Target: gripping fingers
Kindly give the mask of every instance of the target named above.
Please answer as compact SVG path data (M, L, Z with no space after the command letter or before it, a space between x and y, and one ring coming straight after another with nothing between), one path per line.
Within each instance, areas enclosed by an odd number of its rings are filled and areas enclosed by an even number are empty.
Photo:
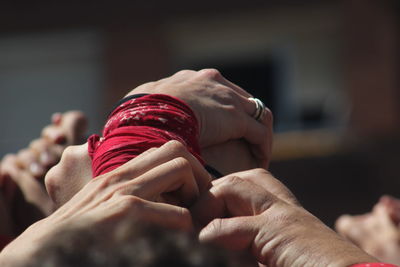
M270 207L273 203L277 201L277 198L266 190L256 184L236 176L226 176L216 181L213 185L214 185L207 194L203 194L196 203L191 210L193 215L200 224L204 225L216 218L222 218L236 216L253 216L261 213Z
M50 142L49 140L42 138L32 141L30 145L29 144L29 149L33 150L36 154L38 159L38 162L46 168L49 168L53 166L60 160L64 147L60 145L51 143Z
M16 163L18 167L25 170L31 174L33 176L37 178L44 176L44 175L46 171L45 167L41 164L39 159L39 155L36 151L29 149L24 149L19 152L18 151Z
M249 170L233 173L228 176L237 176L245 180L253 183L263 188L267 191L284 201L292 205L301 206L297 199L289 189L282 183L277 179L273 177L273 175L266 170L261 168L257 168L255 169ZM217 179L212 182L213 186L217 186L221 183L224 183L224 179Z
M245 139L251 144L251 150L254 156L257 160L258 166L263 168L267 168L269 163L272 146L272 126L267 126L257 121L252 117L247 114L242 114L246 126L243 129L244 132L242 134Z
M211 181L211 177L192 154L188 152L184 145L177 141L170 141L159 148L146 152L138 157L130 161L129 163L122 167L115 170L123 174L118 179L130 180L135 177L139 176L145 173L162 164L170 161L176 158L183 158L187 160L187 162L191 169L200 192L207 190L210 186Z
M180 207L163 203L158 203L146 200L133 196L119 196L109 200L107 205L100 206L93 212L99 212L100 216L106 216L110 218L122 216L127 216L140 223L152 224L170 229L182 230L188 232L193 231L192 219L189 211L185 208Z
M176 199L176 203L188 207L194 202L199 195L199 191L189 163L185 158L177 158L168 162L161 164L135 179L126 183L121 186L121 194L129 194L153 201L159 199L161 195L171 193Z
M77 144L83 142L82 138L87 127L87 120L84 114L78 111L71 111L61 114L57 113L53 115L52 120L52 124L45 127L42 131L41 136L49 140L54 144L69 145Z
M12 155L8 155L4 160L2 164L2 171L8 175L19 187L24 195L26 201L35 205L42 210L43 214L50 214L53 208L49 198L41 183L32 177L31 173L26 170L22 169L17 166L17 158Z

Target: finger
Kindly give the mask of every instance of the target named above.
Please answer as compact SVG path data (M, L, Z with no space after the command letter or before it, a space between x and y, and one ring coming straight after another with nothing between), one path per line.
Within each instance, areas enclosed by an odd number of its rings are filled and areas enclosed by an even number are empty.
M2 164L4 170L9 176L18 186L21 190L23 194L26 201L33 204L39 208L45 214L50 214L52 210L52 205L50 200L44 188L39 181L32 176L31 173L23 169L17 167L16 160L17 162L17 158L13 158L9 158L10 161L3 165Z
M364 240L370 239L370 232L366 230L367 222L371 215L372 214L366 214L364 215L352 216L348 215L344 215L340 216L335 225L336 230L342 235L355 244L359 246L363 244Z
M383 195L385 196L382 196L379 202L386 206L390 216L393 221L396 225L400 224L400 200L397 199L388 195Z
M267 168L272 149L273 133L273 119L271 111L267 108L265 108L263 117L261 121L256 120L253 116L256 112L256 104L251 100L247 98L243 97L239 97L240 102L247 116L243 116L246 125L243 128L244 131L243 136L248 142L252 144L251 149L252 153L258 160L258 166L260 167Z
M95 181L96 179L93 180L91 165L91 159L88 153L88 146L86 142L84 145L70 146L65 149L62 157L60 163L54 166L46 173L45 180L46 189L53 201L59 205L64 203L67 201L80 190L90 181Z
M51 142L55 144L66 145L67 143L67 138L62 128L58 125L49 125L45 127L44 127L41 134L42 137L47 139Z
M232 89L240 95L246 97L246 98L251 97L251 94L250 94L242 88L226 79L218 70L210 68L206 69L202 69L197 72L198 76L207 78L218 82L219 83L224 85Z
M62 114L58 112L53 114L52 113L51 120L52 124L57 125L59 125L61 122L62 118Z
M391 232L396 236L398 235L397 230L397 225L395 225L391 217L390 211L388 210L387 206L382 205L378 205L374 207L373 213L376 219L377 223L380 226L382 234L384 231L387 234ZM377 231L376 228L371 230L372 232L373 230Z
M241 136L237 136L236 138L244 137L251 145L251 149L252 153L257 160L258 166L263 168L267 168L269 162L272 149L272 124L267 126L260 123L252 117L247 114L238 114L244 122L244 126L242 130Z
M196 200L199 195L199 191L189 162L183 158L177 158L162 164L150 170L144 174L131 181L130 181L123 186L121 192L124 194L131 194L147 200L157 200L162 194L176 192L177 198L177 204L183 205L187 207L191 206L194 201Z
M66 145L71 145L81 143L83 140L84 133L87 127L87 120L85 116L82 112L76 111L70 111L61 115L61 119L57 114L53 124L46 127L42 130L42 137L49 139L52 143Z
M84 142L84 138L87 127L88 122L86 117L82 112L78 111L68 111L63 114L61 123L61 127L66 136L67 140L67 144L72 145L80 144Z
M50 142L48 139L41 138L35 140L30 143L29 148L30 149L34 151L38 156L38 162L46 168L49 168L53 166L60 160L64 147Z
M165 228L187 231L188 232L193 231L192 219L189 211L185 208L180 207L163 203L158 203L142 199L132 196L126 196L122 198L119 196L117 201L110 202L110 207L100 211L103 213L108 211L115 212L121 212L123 215L131 217L139 222L156 225Z
M300 206L300 204L296 198L290 190L282 183L277 179L269 172L267 170L260 168L249 170L233 173L227 176L237 176L243 179L251 182L260 186L269 192L287 203L295 205ZM212 186L218 186L218 184L225 182L220 180L222 179L217 179L212 182Z
M199 238L200 242L207 243L213 243L221 246L227 249L234 250L245 250L251 247L252 242L257 234L256 228L254 226L254 222L256 217L235 217L231 218L215 219L202 229L199 234Z
M202 195L200 197L191 210L194 217L199 223L204 225L213 220L211 219L235 216L247 216L256 215L261 213L270 207L273 203L277 201L277 198L266 190L259 186L249 181L247 181L236 176L227 176L220 179L216 183L218 184L211 188L209 192Z
M7 169L14 166L16 166L16 156L13 154L8 154L6 155L5 155L0 163L0 187L1 187L4 198L6 199L8 203L11 203L12 199L14 199L14 196L16 192L17 187L17 183L13 179L10 174L10 171Z
M17 155L17 162L16 162L18 167L23 169L30 173L30 175L37 178L42 177L43 177L46 171L46 170L43 165L39 163L39 154L38 154L34 151L30 149L24 149L20 151L19 151Z
M138 160L144 159L145 158L151 154L153 152L159 149L156 147L152 147L138 155L135 159Z
M189 162L191 167L199 189L201 193L206 190L210 187L211 183L211 177L196 158L189 152L187 150L184 145L177 141L170 141L165 144L159 148L150 151L145 154L138 157L132 160L127 164L116 170L119 171L123 170L123 174L118 176L118 179L131 179L138 176L143 174L157 166L174 159L180 157L187 159Z

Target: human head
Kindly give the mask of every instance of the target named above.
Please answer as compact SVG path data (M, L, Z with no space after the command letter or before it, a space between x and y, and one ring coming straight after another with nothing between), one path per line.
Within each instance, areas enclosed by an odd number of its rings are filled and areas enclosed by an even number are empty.
M53 236L36 255L33 263L28 264L33 267L56 267L79 266L92 267L119 266L128 267L132 266L139 267L152 267L161 266L166 267L170 266L177 267L246 267L250 261L246 258L240 258L219 248L205 244L201 244L191 236L186 233L164 229L154 226L138 227L137 222L134 226L130 223L125 221L112 228L111 232L101 233L97 230L89 229L83 224L66 227L60 231L56 232Z

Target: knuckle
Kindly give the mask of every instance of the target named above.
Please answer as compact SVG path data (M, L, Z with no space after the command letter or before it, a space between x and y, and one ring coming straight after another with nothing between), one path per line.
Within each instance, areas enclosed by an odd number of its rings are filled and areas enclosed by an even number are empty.
M143 202L142 199L139 198L135 196L130 195L126 195L122 197L122 203L124 203L128 206L133 207L131 206L135 206L139 207L142 206Z
M201 76L211 79L215 79L220 77L222 76L220 72L216 69L212 68L206 68L208 69L203 69L198 72Z
M57 203L57 192L59 191L60 185L62 182L60 178L61 176L58 175L59 171L59 168L56 166L49 170L49 171L45 177L44 181L46 189L50 197L53 201Z
M226 180L226 184L233 185L241 184L246 181L238 176L232 175L233 176L228 176Z
M48 137L50 133L52 130L53 128L54 130L54 126L50 125L49 125L45 127L44 127L41 132L41 136L44 137Z
M263 168L256 168L252 170L251 171L256 175L264 176L267 175L271 175L271 173L267 170Z
M76 163L77 155L77 146L69 146L65 148L62 154L62 158L61 159L65 165L73 167L72 166Z
M132 210L132 209L138 212L143 208L143 200L137 197L130 195L125 195L120 198L119 204L122 210L126 211L128 210Z
M186 170L190 169L190 165L189 161L185 158L181 157L178 157L174 159L173 158L172 162L175 168L179 170Z
M63 153L63 156L67 157L71 157L74 153L74 149L73 146L69 146L67 147L66 147Z
M187 149L186 149L185 145L180 142L176 140L172 140L167 143L168 147L168 150L174 155L181 155L185 153L186 153Z
M184 76L189 75L194 73L194 72L193 70L186 69L182 70L181 70L174 74L176 75L180 75Z
M21 150L17 153L17 158L21 159L22 158L29 157L31 155L31 151L29 149L25 148Z
M38 149L42 148L45 144L44 140L40 138L41 139L36 139L30 142L29 147L30 148L34 149Z

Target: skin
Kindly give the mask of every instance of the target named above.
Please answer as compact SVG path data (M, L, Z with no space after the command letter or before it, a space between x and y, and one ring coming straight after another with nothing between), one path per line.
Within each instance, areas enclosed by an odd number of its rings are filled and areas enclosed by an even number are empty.
M255 169L248 171L236 173L214 181L212 187L207 194L202 195L191 210L194 220L200 222L201 227L199 238L202 242L212 242L232 250L249 251L258 262L260 266L342 266L349 266L356 263L365 262L376 262L376 260L352 244L348 242L326 226L319 220L300 206L295 198L289 190L264 169Z
M255 110L255 103L247 99L252 95L227 80L215 69L205 69L197 72L186 70L177 73L170 77L154 82L144 84L132 90L127 95L143 93L158 93L172 95L186 102L193 110L200 124L200 143L204 160L223 174L259 167L268 167L272 140L272 116L270 111L266 109L264 120L260 123L251 116ZM66 202L88 182L93 178L91 172L84 170L91 170L91 165L86 146L69 148L65 151L59 164L46 175L45 181L47 190L52 200L59 206ZM222 127L221 121L225 122Z
M115 170L90 181L71 199L64 205L48 217L32 225L0 253L0 265L14 264L18 261L27 262L42 244L52 237L52 233L72 224L83 222L93 229L97 229L101 232L106 231L111 227L115 227L116 222L125 220L132 216L141 223L153 223L163 227L185 231L193 231L193 225L190 213L186 207L192 205L199 194L210 187L210 177L197 160L178 142L172 141L159 148L150 150ZM179 206L158 202L157 201L168 199L174 202Z
M13 227L8 227L9 230L7 235L13 236L35 221L50 214L54 209L54 205L52 201L49 197L44 186L44 177L49 168L56 164L59 160L64 149L68 146L82 141L87 124L86 117L80 111L70 111L62 114L58 113L52 115L52 123L43 129L40 137L32 141L27 148L20 150L18 153L5 155L0 164L0 183L2 196L5 208L3 211L2 221L9 217L12 222Z
M361 215L352 216L348 215L342 215L336 222L336 228L338 232L361 248L382 261L394 264L400 264L400 200L389 196L383 196L373 208L371 212Z
M81 222L100 232L109 231L120 222L133 216L141 223L152 223L163 227L190 232L194 232L194 225L200 226L199 240L203 242L215 242L229 249L248 251L263 266L348 266L355 263L376 261L375 259L340 237L312 215L299 206L297 200L287 188L262 168L238 173L213 181L211 189L210 178L194 157L183 152L184 146L174 140L159 148L152 149L113 171L93 179L87 184L69 201L53 214L29 227L24 233L6 247L0 255L0 264L14 264L17 260L21 262L28 261L41 246L52 237L52 233L63 229L69 225ZM174 204L169 203L167 199L174 199Z
M87 151L87 143L81 145L68 147L64 152L59 163L49 170L45 178L45 182L48 193L53 202L58 207L65 203L70 199L86 184L93 179L91 168L91 160ZM249 169L256 167L255 161L245 141L241 140L229 141L220 145L216 145L206 149L203 152L203 157L207 163L216 168L223 174ZM189 153L185 150L180 152L185 154ZM240 158L234 155L241 155ZM219 155L225 155L223 158Z
M250 150L256 161L258 167L268 168L270 158L272 143L272 114L267 108L262 122L257 121L251 116L255 113L256 107L254 102L248 99L251 95L241 88L224 78L218 70L214 69L204 69L199 71L185 70L179 72L167 78L154 82L144 84L132 90L128 95L144 93L155 93L171 95L180 99L189 105L194 112L200 125L200 136L199 141L202 149L225 143L231 140L237 140L243 138L249 145Z

